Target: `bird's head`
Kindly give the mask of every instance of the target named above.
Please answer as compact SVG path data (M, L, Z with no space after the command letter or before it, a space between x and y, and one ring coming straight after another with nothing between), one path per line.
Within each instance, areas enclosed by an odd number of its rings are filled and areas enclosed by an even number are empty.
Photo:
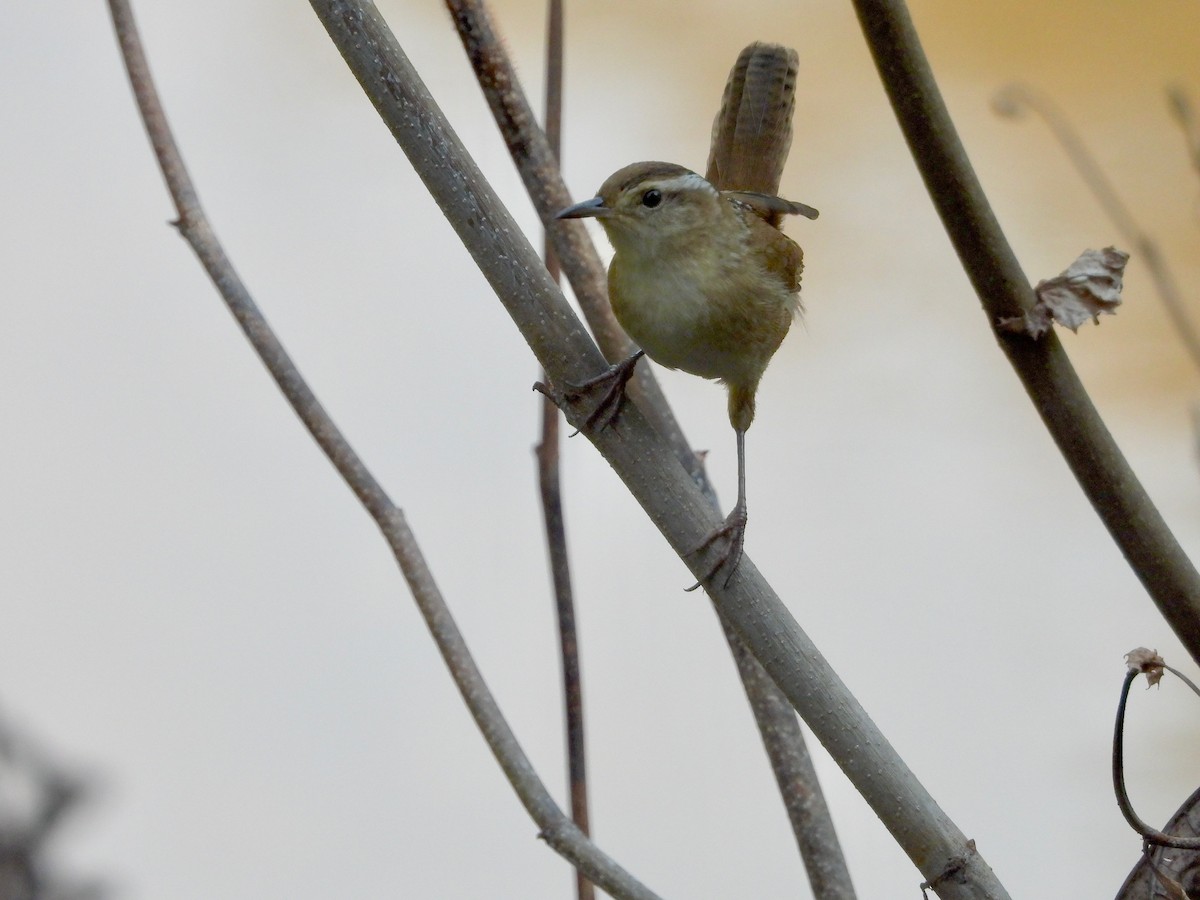
M603 226L617 252L654 252L655 248L679 238L695 237L712 228L722 215L724 205L717 189L701 176L679 165L661 162L638 162L620 169L604 182L597 196L569 207L556 214L559 219L593 217Z

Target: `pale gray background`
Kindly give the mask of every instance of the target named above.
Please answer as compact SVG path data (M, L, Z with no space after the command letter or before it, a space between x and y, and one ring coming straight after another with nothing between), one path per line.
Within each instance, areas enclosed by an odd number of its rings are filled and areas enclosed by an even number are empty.
M0 527L0 713L97 778L102 793L58 845L69 871L105 877L121 898L565 898L569 869L542 845L473 727L375 530L281 400L178 236L122 73L102 3L11 3L0 53L0 196L6 297L0 339ZM623 163L653 157L700 167L727 69L744 44L761 38L797 46L802 60L796 140L783 192L820 208L821 219L788 224L806 249L806 323L791 334L765 379L749 445L750 554L930 790L1019 897L1110 897L1140 850L1111 799L1107 754L1123 652L1141 643L1192 669L1076 487L991 337L899 137L847 2L570 3L566 174L581 198ZM240 270L316 390L407 514L478 659L526 748L561 797L558 670L534 485L535 363L302 1L137 5L153 68L202 197ZM681 592L689 576L583 438L563 455L588 701L595 830L598 842L668 898L804 897L803 874L731 663L705 599ZM1195 293L1197 181L1161 97L1168 81L1199 91L1200 6L1191 2L923 3L913 13L981 178L1031 278L1055 275L1081 251L1118 240L1038 124L996 120L988 101L1014 75L1053 92ZM1189 419L1197 384L1135 257L1121 314L1065 339L1110 426L1186 548L1200 547L1200 493ZM389 1L382 9L466 143L532 235L538 227L440 5ZM1145 817L1160 823L1196 785L1197 702L1173 684L1134 699L1131 784ZM818 762L862 898L917 896L918 875L830 761ZM719 387L668 372L664 386L728 504L734 493L733 441ZM541 89L542 4L507 0L493 8L533 92Z

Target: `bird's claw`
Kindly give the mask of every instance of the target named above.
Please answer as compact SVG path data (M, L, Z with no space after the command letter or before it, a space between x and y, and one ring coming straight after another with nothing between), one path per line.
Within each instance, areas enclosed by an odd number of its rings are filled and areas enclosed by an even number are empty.
M562 391L556 391L540 382L534 385L534 389L546 394L559 406L576 403L596 393L600 393L600 399L584 421L584 425L580 430L603 430L615 424L626 399L626 386L634 374L638 360L644 355L644 351L638 350L633 355L611 366L599 375L578 384L567 383Z
M688 592L695 591L709 581L721 571L727 571L721 587L727 587L742 559L747 518L745 507L739 505L734 508L724 522L705 537L703 541L689 551L686 555L692 555L703 551L720 541L727 542L725 547L718 555L699 581L684 591Z

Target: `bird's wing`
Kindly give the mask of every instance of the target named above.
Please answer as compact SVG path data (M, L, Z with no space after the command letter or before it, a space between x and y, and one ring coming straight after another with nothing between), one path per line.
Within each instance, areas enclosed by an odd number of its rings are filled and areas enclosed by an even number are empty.
M785 234L753 213L748 213L743 217L751 231L750 244L761 257L768 271L778 273L790 293L799 292L803 265L803 252L800 246Z
M790 201L774 195L750 191L723 191L726 196L750 206L761 217L778 226L779 219L784 215L798 215L815 220L819 215L818 210L806 204L795 201Z

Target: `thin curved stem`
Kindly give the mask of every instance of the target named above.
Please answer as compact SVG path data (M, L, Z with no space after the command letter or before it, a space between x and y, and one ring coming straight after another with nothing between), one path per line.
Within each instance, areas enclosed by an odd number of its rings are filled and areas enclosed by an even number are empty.
M561 491L560 444L560 412L547 395L541 395L541 438L536 450L539 480L558 626L563 690L569 794L571 818L583 834L590 836L590 822L586 757L585 723L578 635ZM561 155L561 138L564 36L563 0L549 0L547 28L545 116L547 140L555 157ZM560 278L560 268L548 233L544 238L544 256L548 273L557 284ZM594 900L595 888L580 869L575 869L577 900Z
M1170 672L1182 681L1195 695L1200 696L1200 687L1190 678L1176 668L1164 664L1163 668Z
M178 228L197 256L280 390L327 457L375 521L393 553L452 676L478 726L524 806L541 829L540 837L600 885L619 897L653 898L657 897L592 844L556 805L503 717L439 591L403 515L365 465L312 392L241 281L212 230L170 130L153 82L128 0L109 0L110 10L133 91L156 156L179 215Z
M1192 658L1200 662L1200 577L1130 468L1090 400L1054 333L1037 340L995 329L998 320L1020 316L1033 305L1032 290L992 212L947 111L903 0L855 0L859 21L894 110L931 197L989 319L993 332L1073 473L1138 578Z
M1185 850L1200 850L1200 837L1182 837L1169 835L1154 828L1140 819L1133 807L1128 795L1124 781L1123 761L1124 741L1124 727L1128 697L1132 683L1140 673L1139 669L1131 666L1127 670L1121 689L1114 731L1112 758L1112 770L1114 789L1119 808L1127 822L1145 841L1156 845Z

